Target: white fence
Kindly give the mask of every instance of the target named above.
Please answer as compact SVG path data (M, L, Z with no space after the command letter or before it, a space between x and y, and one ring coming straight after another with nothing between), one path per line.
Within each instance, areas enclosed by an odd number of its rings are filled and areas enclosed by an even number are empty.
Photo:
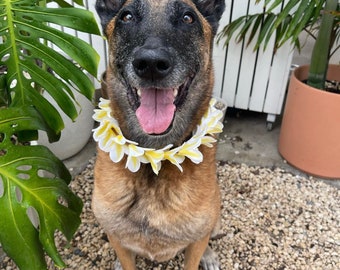
M260 48L257 52L254 52L252 43L247 49L243 43L236 44L233 39L226 48L221 44L215 45L214 52L215 74L215 83L214 94L222 98L231 107L267 113L269 122L275 121L275 116L281 113L293 53L292 49L288 43L277 51L275 56L273 52L273 41L268 46L265 52ZM255 5L255 0L226 0L226 10L220 22L220 30L226 24L240 16L249 13L261 12L263 7L260 5ZM99 75L105 70L107 63L107 52L106 41L101 37L81 34L83 39L91 43L101 56L101 60L99 68ZM95 13L94 4L95 0L86 0L86 7Z
M254 44L250 44L247 48L243 43L236 44L233 38L228 46L216 45L214 53L215 73L215 87L214 92L227 102L228 106L236 108L268 113L267 121L271 122L275 120L275 116L281 113L282 106L285 94L293 53L291 46L287 43L274 54L273 49L273 38L264 53L262 48L255 52L253 50ZM245 14L253 14L262 11L263 5L255 5L255 0L226 0L227 7L220 24L220 29L231 21Z

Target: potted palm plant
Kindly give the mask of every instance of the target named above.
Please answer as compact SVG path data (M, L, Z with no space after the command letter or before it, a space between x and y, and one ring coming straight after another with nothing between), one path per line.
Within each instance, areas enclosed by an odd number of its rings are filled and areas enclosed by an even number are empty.
M278 0L256 0L257 4L263 1L264 5L263 13L252 14L241 17L232 22L223 29L219 38L226 38L226 45L236 32L238 41L246 39L248 44L256 39L256 50L262 44L265 50L271 37L275 37L275 48L279 48L286 42L291 42L296 48L301 49L299 36L302 31L306 31L310 35L316 38L311 58L310 65L302 66L294 71L291 78L283 118L279 142L279 152L292 165L310 174L328 178L340 178L340 145L338 141L340 137L340 124L339 120L340 110L340 93L338 85L334 87L333 93L329 92L326 81L340 81L340 64L330 65L328 61L340 46L340 17L338 0L304 0L300 1L290 0L286 1ZM284 4L283 10L279 13L275 13L275 8Z
M37 139L39 129L47 133L50 141L57 141L64 126L62 119L57 110L41 93L45 90L55 100L61 110L73 120L77 117L76 102L72 89L76 89L91 101L94 90L93 84L85 72L96 76L99 57L92 47L80 39L54 27L59 26L93 34L100 34L97 24L92 13L84 9L76 7L63 0L49 0L60 6L53 8L47 6L47 1L31 0L1 0L0 7L0 213L0 243L3 249L14 261L20 269L46 269L45 253L52 258L56 266L63 268L64 264L55 245L54 234L59 230L69 241L80 224L80 215L82 208L82 202L68 187L71 177L69 172L58 158L44 146L30 144L29 142ZM82 0L73 0L77 4L82 5Z

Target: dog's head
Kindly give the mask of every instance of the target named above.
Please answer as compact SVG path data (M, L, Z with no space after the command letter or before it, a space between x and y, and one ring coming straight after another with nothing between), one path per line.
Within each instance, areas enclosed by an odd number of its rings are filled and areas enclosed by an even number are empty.
M171 144L180 144L190 134L206 111L213 87L213 76L211 58L212 43L218 27L218 23L225 8L224 0L97 0L96 8L109 44L109 65L107 77L109 95L114 105L120 112L117 118L126 137L137 142L142 146L159 148Z

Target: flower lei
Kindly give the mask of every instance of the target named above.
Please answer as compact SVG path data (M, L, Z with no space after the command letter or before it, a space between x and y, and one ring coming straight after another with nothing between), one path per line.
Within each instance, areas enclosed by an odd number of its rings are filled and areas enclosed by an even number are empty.
M116 119L111 116L110 100L100 98L99 109L95 109L93 119L101 124L94 130L93 136L100 149L109 154L111 160L116 163L121 161L126 154L127 156L126 167L132 172L138 171L142 163L150 163L153 171L157 175L161 168L161 161L168 160L178 168L182 173L183 170L180 164L184 161L185 157L189 158L193 163L197 164L203 161L203 155L198 149L201 144L212 148L212 144L217 140L211 135L217 133L222 133L223 125L220 120L224 114L214 106L217 100L211 99L209 108L201 120L201 122L197 127L191 138L180 146L172 149L173 145L170 144L161 149L146 148L138 146L138 143L125 138Z

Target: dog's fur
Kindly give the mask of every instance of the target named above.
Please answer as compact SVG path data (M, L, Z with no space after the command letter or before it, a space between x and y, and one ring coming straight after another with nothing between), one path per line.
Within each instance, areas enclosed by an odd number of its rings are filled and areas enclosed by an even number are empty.
M178 146L188 139L206 111L211 97L213 85L212 50L213 38L216 33L219 20L224 10L224 0L97 0L96 6L109 46L109 64L106 75L108 94L111 102L112 114L118 121L121 129L126 138L138 142L140 146L159 149L171 144ZM207 247L210 236L218 226L220 210L220 198L218 185L216 180L215 149L201 145L200 149L204 157L203 162L197 165L186 159L182 164L183 172L167 161L162 161L162 167L158 175L154 174L149 164L142 164L141 169L134 174L125 168L126 159L118 163L112 163L108 154L98 149L98 155L95 168L95 184L92 208L98 220L105 230L124 270L136 269L135 262L135 254L157 261L166 261L185 248L185 269L196 270L200 262L204 269L218 269L217 256ZM141 105L137 92L139 88L146 92L150 89L171 91L178 90L178 94L174 102L176 108L170 125L164 130L152 134L144 129L136 116L136 110ZM145 62L150 61L157 64L151 67Z

